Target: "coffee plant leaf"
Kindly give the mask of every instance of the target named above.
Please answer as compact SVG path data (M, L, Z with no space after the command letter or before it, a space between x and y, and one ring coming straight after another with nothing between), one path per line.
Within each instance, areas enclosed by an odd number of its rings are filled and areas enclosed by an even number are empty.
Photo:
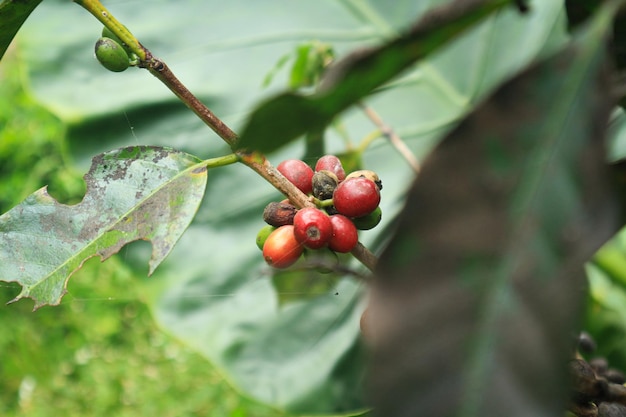
M456 1L425 14L410 28L404 34L381 46L358 50L330 67L323 79L318 94L308 97L293 93L286 93L271 99L257 108L244 128L237 147L256 150L267 153L273 151L307 132L323 130L340 112L357 103L375 90L405 71L417 61L438 50L494 12L511 3L506 0L488 0L486 1Z
M567 361L572 354L587 290L583 263L620 228L619 212L607 171L604 136L612 104L604 48L612 14L605 8L590 26L559 53L529 68L499 88L453 130L429 157L410 191L394 237L382 255L368 313L373 354L369 392L377 415L398 417L420 415L443 416L555 416L564 413L568 386Z
M21 203L0 217L0 280L19 283L23 289L13 302L25 297L33 298L36 307L59 304L66 291L67 280L90 258L98 255L103 261L116 253L126 244L140 239L152 242L149 272L153 272L171 250L193 218L203 197L207 179L207 170L200 160L185 153L166 148L134 146L111 151L94 157L91 168L84 178L88 190L80 203L70 206L59 203L50 195L45 187L32 194Z
M0 60L1 60L9 45L20 28L34 9L40 4L42 0L0 0Z

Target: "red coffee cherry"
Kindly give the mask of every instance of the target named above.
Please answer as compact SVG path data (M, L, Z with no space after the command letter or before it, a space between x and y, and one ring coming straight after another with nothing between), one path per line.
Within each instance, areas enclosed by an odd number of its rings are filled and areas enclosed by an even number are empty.
M265 241L263 248L263 255L266 262L271 266L275 268L286 268L294 264L302 254L303 250L303 246L295 239L293 231L294 225L284 225L271 232Z
M316 208L303 208L297 212L294 218L294 235L296 240L307 247L313 249L318 249L327 245L332 236L333 230L332 224L328 215L322 211Z
M312 189L312 179L314 172L305 162L295 159L290 159L281 162L277 167L277 170L299 189L304 193L307 194L311 193Z
M332 225L333 231L332 236L328 244L329 248L335 252L346 253L350 252L355 247L358 242L358 232L355 226L350 219L342 215L338 214L329 217Z
M335 192L333 198L333 204L338 212L348 217L360 217L365 216L374 211L378 206L380 202L380 191L376 184L372 181L366 178L360 177L349 178L340 183Z
M337 177L339 181L343 181L346 177L345 171L339 158L334 155L325 155L318 159L315 168L315 172L319 171L326 170L333 172Z

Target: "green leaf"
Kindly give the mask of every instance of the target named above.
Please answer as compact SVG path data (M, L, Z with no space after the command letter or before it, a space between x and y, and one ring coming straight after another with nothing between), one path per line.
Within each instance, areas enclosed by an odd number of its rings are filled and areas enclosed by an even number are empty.
M251 116L240 137L237 147L256 150L267 153L275 150L308 131L319 131L331 122L334 117L407 69L410 65L436 51L495 11L510 3L508 0L489 0L480 2L471 2L457 1L423 16L407 33L380 47L355 52L333 66L325 75L320 87L321 93L308 97L291 93L285 93L261 105Z
M45 187L32 194L23 202L0 217L0 279L9 282L17 282L22 285L22 291L13 302L27 296L35 300L35 308L48 304L57 305L65 293L68 279L89 257L98 256L103 260L118 252L125 244L139 239L150 240L153 247L149 271L153 272L171 250L193 218L203 197L206 184L206 168L199 159L173 149L133 146L94 156L91 170L84 176L88 192L79 204L72 206L62 205L49 195Z
M626 366L626 356L623 342L626 335L626 287L623 281L611 274L611 272L604 269L603 265L592 263L586 267L590 285L590 295L589 312L585 325L585 329L592 333L599 349L594 353L594 357L602 357L607 359L611 368L622 369ZM623 249L620 256L623 258Z
M43 0L0 0L0 60L1 60L9 45L20 28L30 14L39 4Z
M401 417L425 414L439 416L555 416L564 413L568 378L566 364L572 350L572 336L578 330L581 308L586 295L583 263L619 228L617 204L607 174L603 139L611 107L604 43L612 15L605 9L586 32L563 51L531 68L504 85L448 135L427 160L411 191L395 237L381 257L369 312L374 356L370 375L376 415Z

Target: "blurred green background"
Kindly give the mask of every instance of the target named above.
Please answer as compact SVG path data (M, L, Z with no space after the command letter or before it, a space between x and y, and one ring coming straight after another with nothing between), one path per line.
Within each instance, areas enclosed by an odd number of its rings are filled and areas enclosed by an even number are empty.
M258 416L287 416L238 395L205 359L166 335L156 327L142 298L142 292L124 264L115 258L104 263L92 258L69 282L68 293L59 307L44 307L32 313L32 301L26 300L13 304L0 303L0 415L32 417L55 416L186 416L207 415L221 417ZM52 195L64 202L77 202L84 192L82 174L72 169L64 145L64 127L60 121L36 103L23 88L24 74L15 50L11 50L0 66L0 212L5 212L34 190L48 184ZM10 300L19 293L19 286L0 282L0 300Z
M223 346L203 338L209 320L198 320L202 328L181 325L195 307L226 328L219 310L207 308L218 290L263 296L243 285L265 277L254 262L263 263L251 237L249 247L240 250L242 235L261 225L259 208L239 202L233 194L232 170L213 174L209 186L222 201L209 200L198 221L216 224L196 231L206 239L204 248L229 235L240 256L245 249L241 285L198 286L211 280L203 263L192 271L176 269L175 279L185 275L181 289L168 290L163 310L141 284L151 278L139 278L117 257L102 264L94 258L68 282L68 293L59 307L45 307L32 314L28 299L8 306L0 302L0 355L0 416L192 416L287 416L238 395L203 357L166 335L155 324L146 305L152 302L157 320L170 319L169 333L185 328L195 348L222 359ZM50 193L62 202L76 202L84 192L82 177L90 157L99 152L135 142L170 145L206 157L220 154L222 149L207 140L207 129L152 79L137 70L120 75L105 73L88 53L100 29L87 15L84 24L57 30L63 21L42 13L22 38L24 49L10 51L0 65L0 212L5 212L35 190L48 184ZM169 36L163 36L164 27L157 18L167 16L159 7L130 13L122 20L141 34L140 38L170 63L185 82L234 127L243 121L250 106L269 92L259 86L280 56L311 35L299 33L304 19L322 37L346 49L357 41L379 41L429 2L402 0L394 11L382 2L376 2L384 19L371 22L361 14L321 13L312 2L310 13L271 10L276 20L240 19L240 25L206 26L204 13L195 13L199 21L169 20ZM557 46L566 36L559 31L559 1L538 3L537 12L516 26L504 15L429 62L425 71L416 72L398 82L395 90L372 98L373 105L420 155L482 94L532 58ZM596 266L589 266L592 288L586 326L597 339L600 354L608 357L612 365L626 370L626 268L625 247L620 237L599 254ZM404 164L378 141L375 151L364 155L368 167L380 172L386 182L383 212L388 220L401 206L403 189L398 184L411 178ZM245 176L246 192L262 207L270 191ZM351 134L358 138L372 132L372 125L350 112ZM18 286L0 282L0 300L11 300L19 291ZM250 331L249 316L233 324L233 344L240 343L237 332ZM348 316L340 340L353 340L358 324ZM267 30L260 53L254 36L240 37L250 25L254 31ZM173 303L199 288L206 297L180 306ZM238 278L239 271L212 264L216 276ZM287 367L304 362L295 350L293 363L285 363L286 354L276 359ZM329 344L337 346L330 332L312 334L315 339L331 339ZM279 329L293 330L278 317L270 324ZM265 375L270 378L279 372L270 361ZM141 7L141 3L118 2L115 8L132 7ZM333 313L320 303L309 311ZM61 121L41 105L41 101L65 119ZM178 264L191 269L193 263L182 257ZM254 5L236 12L255 15ZM229 11L226 6L219 10L224 23ZM241 227L243 215L251 219L250 226ZM624 144L616 128L614 144ZM332 30L317 31L327 20ZM59 35L54 44L49 43L50 32ZM355 304L352 315L358 317L360 306ZM306 379L301 367L292 371ZM168 2L174 10L182 8L178 3ZM272 31L283 24L285 33ZM257 343L257 334L245 335ZM204 262L211 254L199 254ZM340 360L344 350L337 348ZM236 356L229 365L238 364Z

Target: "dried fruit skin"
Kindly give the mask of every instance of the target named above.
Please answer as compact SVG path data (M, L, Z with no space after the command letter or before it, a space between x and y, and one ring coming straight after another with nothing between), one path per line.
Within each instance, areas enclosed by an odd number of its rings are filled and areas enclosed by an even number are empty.
M270 202L266 207L263 213L263 217L264 221L270 225L277 227L285 225L293 224L293 219L297 211L296 207L288 203L282 202Z
M358 242L358 232L355 226L350 219L342 215L341 214L330 216L330 218L333 230L332 236L328 244L329 248L335 252L344 253L348 253L355 247Z
M339 213L349 217L360 217L365 216L373 212L378 206L380 202L380 191L376 184L371 180L362 177L348 178L338 185L333 197L333 202L336 209Z
M332 199L334 192L338 185L339 181L336 175L330 171L322 170L315 173L312 178L312 192L315 197L321 200Z
M267 238L263 247L263 255L266 262L272 267L281 269L286 268L294 264L300 257L303 251L303 247L295 238L292 225L286 225L278 228L271 233Z
M331 220L327 214L316 208L305 208L298 211L294 218L294 231L295 239L307 247L313 249L319 249L327 245L331 238L333 232Z
M315 167L315 171L318 172L323 170L327 170L335 174L339 182L343 181L346 177L345 171L339 158L334 155L325 155L318 159Z
M308 194L312 192L312 178L314 174L313 170L303 161L295 159L290 159L281 162L277 167L277 170L299 189L304 193Z

